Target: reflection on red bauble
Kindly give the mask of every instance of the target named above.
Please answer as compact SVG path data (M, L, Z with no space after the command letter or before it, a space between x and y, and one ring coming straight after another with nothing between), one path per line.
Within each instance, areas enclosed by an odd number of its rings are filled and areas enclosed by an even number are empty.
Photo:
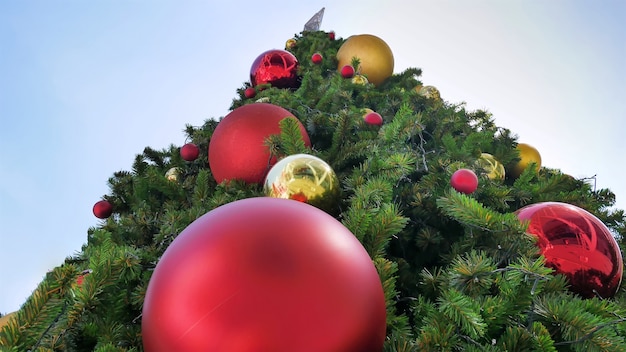
M267 103L252 103L235 109L227 115L219 122L210 139L208 155L209 165L214 178L219 183L229 180L242 180L248 183L262 183L269 169L277 162L276 158L271 157L269 149L264 143L269 136L281 133L279 123L283 119L288 117L295 118L290 112L279 106ZM311 146L310 140L304 126L300 124L301 135L307 148Z
M105 219L112 215L113 209L112 204L105 200L100 200L94 204L92 211L95 216L100 219Z
M530 205L520 209L516 213L519 219L523 221L529 221L528 232L536 236L542 254L546 259L546 265L554 269L557 273L565 275L569 280L572 291L588 298L598 295L605 298L614 296L621 282L623 266L623 260L619 246L607 227L597 217L583 209L570 204L555 202L545 202Z
M260 351L297 352L381 352L386 332L386 311L384 294L379 276L368 254L353 234L333 217L310 205L285 199L258 197L231 202L208 212L184 229L166 250L157 265L147 287L142 316L142 336L145 352L202 351L254 352Z
M274 87L279 88L297 88L299 85L299 77L297 76L298 62L296 57L288 51L275 49L266 51L257 57L251 66L250 75L252 86L264 84L270 84Z
M477 190L478 183L478 179L476 175L473 170L467 169L459 169L453 173L450 182L451 186L457 191L466 194L470 194Z

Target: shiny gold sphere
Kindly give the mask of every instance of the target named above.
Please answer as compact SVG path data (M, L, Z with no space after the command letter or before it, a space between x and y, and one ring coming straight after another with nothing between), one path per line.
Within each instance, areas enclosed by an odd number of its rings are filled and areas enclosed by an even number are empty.
M352 83L356 84L365 85L369 83L368 79L365 76L358 74L351 79Z
M178 181L181 173L181 169L178 167L173 167L168 170L165 175L166 179L170 181Z
M420 86L416 87L418 94L419 94L429 99L437 100L441 100L440 92L439 91L436 87L432 86Z
M291 49L295 47L297 42L296 43L296 39L292 38L291 38L287 40L285 45L285 49Z
M505 179L505 169L503 165L492 155L487 153L482 153L480 157L477 161L477 165L484 170L484 172L489 179L495 180L499 180L501 181Z
M342 45L337 52L338 70L347 65L351 65L353 58L358 58L360 63L359 68L354 67L358 73L366 76L369 82L377 86L393 74L394 64L394 59L393 54L389 46L380 38L376 36L367 34L350 36Z
M308 154L295 154L284 158L278 161L269 171L264 183L264 192L266 196L277 198L292 199L312 205L325 211L331 214L337 212L340 196L340 186L339 181L335 173L332 169L326 162L319 158Z
M15 316L16 314L16 312L11 312L13 313L9 313L1 317L0 318L0 329L6 325L7 325L12 316Z
M541 156L536 148L528 144L524 143L519 143L516 148L519 153L520 161L515 165L511 171L511 176L516 178L520 176L523 171L532 163L535 163L534 171L537 173L541 167Z

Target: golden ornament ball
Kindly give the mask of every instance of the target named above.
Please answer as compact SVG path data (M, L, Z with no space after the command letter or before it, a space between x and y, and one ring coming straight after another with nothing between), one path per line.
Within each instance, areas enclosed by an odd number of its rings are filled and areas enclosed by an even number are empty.
M365 85L369 83L368 79L365 76L358 74L351 79L352 83L361 85Z
M377 86L393 74L394 64L394 59L393 54L389 46L383 40L376 36L368 34L350 36L342 45L337 52L338 70L347 65L351 65L353 58L357 58L361 65L356 69L357 73L361 74L366 76L369 82Z
M516 148L519 152L520 160L513 167L510 174L515 178L519 177L522 173L531 163L535 163L534 171L538 172L541 167L541 156L537 149L530 145L525 143L519 143Z
M440 92L439 91L436 87L428 85L429 86L420 86L416 87L417 92L421 95L428 99L439 100L441 100Z
M265 178L264 187L264 192L266 196L277 198L292 199L312 205L331 214L335 213L338 207L340 196L340 186L339 181L334 171L326 162L319 158L308 154L296 154L286 157L278 161L270 170Z
M9 313L1 317L0 318L0 329L6 325L7 325L12 316L16 315L16 312L11 312L13 313Z
M495 180L499 180L501 181L505 179L505 169L503 165L492 155L488 153L482 153L480 157L477 161L477 165L484 170L484 172L489 179Z
M287 40L285 45L285 49L291 49L295 47L296 45L296 39L292 38L291 38Z
M178 167L173 167L169 169L165 174L166 179L170 181L178 181L181 173L181 169Z

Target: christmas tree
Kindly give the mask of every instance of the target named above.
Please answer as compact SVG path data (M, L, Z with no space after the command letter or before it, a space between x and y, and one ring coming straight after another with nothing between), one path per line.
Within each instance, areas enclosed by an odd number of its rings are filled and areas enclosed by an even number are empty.
M595 190L586 182L541 165L539 151L519 141L513 132L496 125L488 111L472 111L443 99L436 88L420 82L421 69L412 68L393 74L393 53L383 40L371 34L341 38L320 29L318 16L281 49L261 53L252 66L251 78L235 94L229 115L184 129L188 144L157 150L147 147L137 156L131 170L115 172L109 180L110 190L94 207L94 215L105 220L90 230L81 252L66 258L64 264L51 270L21 308L2 323L0 345L6 351L165 351L164 343L207 350L206 346L230 346L228 351L319 351L319 345L333 351L626 351L626 308L623 303L621 246L626 230L625 212L611 208L616 196L608 189ZM301 295L284 294L287 285L274 277L256 279L252 273L295 270ZM334 235L355 256L343 261L317 239ZM206 298L226 294L215 308L226 313L201 312L202 319L193 318ZM329 290L306 286L308 273L327 275L327 281L314 281L317 286L329 285ZM244 278L249 291L225 291L234 278ZM229 328L202 331L207 315ZM374 308L368 320L354 314L369 307L383 307L383 314ZM289 253L302 239L311 253ZM251 237L243 230L233 230L235 221L256 230ZM267 329L259 332L242 323L252 320ZM245 243L257 233L270 234L261 241ZM203 254L202 246L231 244ZM208 245L197 239L200 231L213 239ZM377 275L373 283L365 272L371 268ZM360 286L343 285L355 276ZM273 320L273 316L292 317L294 321ZM221 238L237 235L235 245ZM210 275L210 286L198 279ZM168 335L165 328L186 333ZM346 277L335 280L334 271ZM321 233L315 226L329 226ZM191 336L205 336L201 342Z

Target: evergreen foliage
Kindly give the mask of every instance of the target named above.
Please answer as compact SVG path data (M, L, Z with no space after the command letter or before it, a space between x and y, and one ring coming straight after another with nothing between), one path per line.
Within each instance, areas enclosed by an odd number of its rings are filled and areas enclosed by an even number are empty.
M362 243L376 266L385 290L388 329L384 352L443 351L626 351L626 309L624 288L612 299L583 299L568 291L566 279L547 268L533 241L513 212L526 205L549 200L574 204L596 215L611 229L622 246L626 230L624 211L612 209L616 196L607 189L595 190L584 180L577 180L554 169L542 168L538 174L527 170L518 179L491 180L475 164L481 153L490 153L509 168L517 161L516 136L508 129L496 126L488 111L467 111L463 105L425 98L413 89L420 84L421 69L410 68L393 76L378 87L356 84L338 75L335 56L344 39L330 40L327 33L318 31L296 34L297 45L291 50L300 61L301 87L291 90L266 87L253 99L245 99L246 83L239 89L230 109L262 100L285 108L303 123L311 138L312 150L305 147L294 119L285 119L281 124L282 133L266 141L275 156L307 152L322 158L332 166L341 181L343 195L337 217ZM236 182L216 184L207 165L207 147L218 120L207 120L203 126L185 126L185 136L201 148L200 158L189 163L182 160L176 145L160 150L146 148L136 158L130 171L116 171L109 180L110 193L103 197L114 205L115 215L88 230L87 241L80 252L66 259L64 264L50 271L17 313L0 332L0 346L6 351L141 351L141 310L151 273L165 249L187 225L210 210L239 199L262 196L261 186ZM477 170L480 188L471 195L456 193L448 184L453 171L465 167ZM363 123L364 108L374 109L385 118L382 128ZM178 181L168 181L163 175L172 167L181 168ZM325 57L318 66L308 59L317 51ZM75 280L85 270L91 270L80 286Z

